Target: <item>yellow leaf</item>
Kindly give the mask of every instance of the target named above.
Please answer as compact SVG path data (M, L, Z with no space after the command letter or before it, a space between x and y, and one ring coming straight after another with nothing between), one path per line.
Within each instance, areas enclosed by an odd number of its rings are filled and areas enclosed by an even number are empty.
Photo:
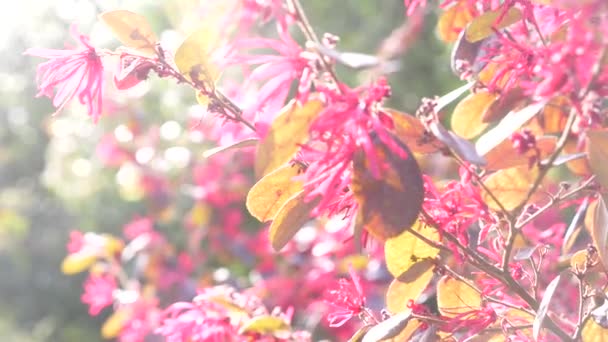
M417 319L413 318L411 319L410 319L405 328L396 336L392 338L382 340L382 342L397 342L410 341L411 338L422 325L422 322Z
M99 17L103 23L109 27L120 42L127 46L149 55L156 55L156 50L157 38L146 19L141 15L125 10L116 10L102 13Z
M588 153L586 158L580 158L568 161L566 164L567 168L574 174L578 176L589 176L592 172L589 159L588 158L590 154ZM564 154L573 154L581 152L577 145L578 145L578 139L573 137L572 137L567 140L563 150ZM594 154L594 158L596 157Z
M507 114L520 108L521 108L527 99L522 88L512 88L499 94L496 99L487 109L483 114L481 120L485 123L491 123L503 119Z
M601 326L592 318L585 323L582 332L582 341L587 342L601 342L608 341L608 329Z
M440 39L446 42L452 42L456 41L460 33L473 18L473 16L468 7L467 1L462 1L462 0L455 5L451 7L442 13L439 19L437 28Z
M589 165L594 174L596 175L596 179L603 187L608 189L608 130L596 130L587 132L587 149L589 161Z
M521 166L500 170L496 172L485 179L484 183L486 187L497 199L504 207L508 211L514 210L525 200L530 187L538 175L538 168L529 169L525 166ZM494 210L500 210L500 207L484 188L481 195L484 200L489 207Z
M209 221L212 215L212 211L209 205L205 203L201 202L197 202L190 211L188 215L189 217L189 223L197 227L202 227L206 225Z
M380 165L388 165L382 172L382 178L377 178L372 172L370 162L362 150L358 151L354 157L353 170L352 190L359 205L359 213L361 221L367 231L380 241L384 241L389 238L397 236L414 223L418 217L424 197L424 189L422 177L418 164L408 147L395 137L391 135L393 142L406 152L406 158L401 157L389 149L376 135L372 133L373 149L376 157Z
M425 259L437 257L439 249L431 246L410 232L406 230L399 235L395 237L387 239L385 243L385 258L389 272L395 277L399 277L408 271L412 266ZM412 226L412 230L432 241L438 242L440 238L437 230L419 220Z
M304 191L300 191L287 200L281 208L280 208L269 229L269 238L273 248L277 251L281 250L293 237L306 222L310 220L310 213L318 203L318 199L307 202L304 200L306 195Z
M428 285L432 279L434 266L431 260L427 259L419 262L409 267L408 271L392 281L388 288L385 296L387 309L392 313L398 313L407 310L407 305L409 300L416 301Z
M103 338L108 339L112 339L117 337L121 331L124 325L129 318L129 315L125 309L119 309L111 315L103 324L101 330L101 334Z
M606 203L606 199L604 196L600 196L595 207L591 232L592 239L597 250L600 259L605 269L608 269L608 209Z
M243 324L239 330L239 334L250 333L269 334L273 334L277 332L284 331L289 329L289 325L282 319L278 317L267 315L257 316L252 318L248 321Z
M536 151L532 149L521 155L513 146L513 143L509 140L503 140L502 142L487 153L484 157L487 163L485 168L488 170L496 170L529 165L531 159L536 155ZM555 149L557 138L555 137L541 137L537 139L536 145L540 153L541 160L549 156Z
M457 134L466 139L473 139L487 128L488 124L481 121L484 114L496 99L496 95L488 92L477 92L469 95L457 104L451 117L451 129Z
M252 216L263 222L274 219L279 210L284 204L289 199L303 188L303 183L299 180L294 180L295 177L301 174L304 170L303 166L297 163L291 163L283 166L273 171L262 178L251 188L247 196L246 203L247 208Z
M64 259L61 265L61 270L63 274L69 275L76 274L87 270L97 261L97 256L93 254L86 252L79 252L77 253L68 254Z
M518 8L512 7L504 14L504 9L500 8L496 10L486 12L472 20L465 32L466 39L470 42L477 42L493 34L495 29L499 30L508 26L522 19L522 12ZM500 22L496 21L502 16Z
M219 35L216 31L207 26L200 28L188 36L178 48L175 53L174 61L181 74L187 79L195 84L197 89L201 89L214 90L216 81L219 77L220 73L219 69L211 62L211 55L216 47Z
M299 149L298 145L307 141L309 128L311 124L322 110L324 105L321 100L314 98L304 104L300 105L293 101L286 105L278 116L272 123L268 133L260 143L256 152L255 169L256 175L261 177L289 161Z
M467 284L459 280L444 275L439 281L437 285L437 297L438 307L441 314L448 317L453 317L459 314L475 310L479 310L481 307L481 297L478 292Z
M390 115L393 121L395 134L403 143L407 144L414 153L422 153L424 154L436 152L440 147L432 143L428 143L424 141L426 139L425 128L419 119L414 116L403 113L396 110L386 108L385 112Z

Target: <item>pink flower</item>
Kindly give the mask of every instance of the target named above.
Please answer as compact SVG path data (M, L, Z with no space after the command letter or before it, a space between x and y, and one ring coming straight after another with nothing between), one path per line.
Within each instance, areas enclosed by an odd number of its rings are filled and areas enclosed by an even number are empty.
M58 112L77 95L80 102L87 105L89 115L91 115L96 123L102 111L103 71L102 62L97 50L89 44L89 37L78 33L75 26L71 27L71 35L80 43L76 48L63 50L39 48L31 48L25 51L25 54L47 58L50 60L41 64L37 67L37 80L39 92L37 96L46 96L53 99L53 104Z
M68 254L71 254L79 252L85 245L86 243L84 234L80 231L71 231L70 234L70 239L67 245L67 248Z
M227 65L258 65L247 77L244 88L255 83L263 83L257 94L257 101L252 105L244 109L243 117L256 117L256 126L260 135L264 136L267 128L274 117L284 105L293 82L298 81L297 99L302 102L306 101L313 77L310 58L306 57L302 48L289 34L286 25L278 24L278 31L280 40L276 40L264 38L253 38L237 40L233 45L233 49L272 49L280 54L238 55L233 56L228 60Z
M330 290L327 292L325 302L335 309L327 315L330 327L340 327L353 317L365 311L365 303L366 299L362 288L360 279L351 266L349 266L349 273L351 280L343 279L338 280L338 287Z
M99 314L101 310L113 303L114 299L113 295L114 291L117 287L117 283L113 276L109 275L103 275L99 276L95 275L90 275L84 283L84 292L81 297L82 302L89 305L89 314L93 316Z

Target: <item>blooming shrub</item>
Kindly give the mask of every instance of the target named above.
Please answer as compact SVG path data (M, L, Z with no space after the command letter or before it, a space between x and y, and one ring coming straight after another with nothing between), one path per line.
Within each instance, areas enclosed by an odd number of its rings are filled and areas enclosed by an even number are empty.
M82 298L92 315L113 311L102 327L102 336L123 341L143 341L152 336L169 341L309 341L323 336L352 341L463 340L554 341L608 339L605 269L608 265L608 209L606 205L608 142L606 95L608 91L608 3L603 0L447 0L439 2L438 37L452 46L451 67L465 85L444 96L424 99L414 116L385 107L392 90L384 74L417 33L430 3L406 0L404 14L412 24L388 57L339 52L339 38L328 34L319 39L298 0L272 1L239 0L225 18L201 25L173 52L161 45L143 16L124 10L105 12L99 17L124 45L114 51L92 47L87 36L72 31L80 46L65 50L29 49L25 53L50 59L38 67L39 94L51 97L58 112L77 95L95 121L103 117L105 77L111 75L116 90L125 91L156 75L191 87L202 111L213 119L192 123L191 133L215 142L218 146L192 158L193 147L171 146L175 161L187 164L192 174L182 178L160 171L150 163L157 140L153 127L126 127L132 137L127 145L108 134L96 146L100 161L137 183L148 212L124 224L123 235L72 232L62 269L67 275L87 271ZM163 224L185 192L195 202L182 221L184 241L177 243L163 234ZM338 63L354 69L369 68L370 79L355 86L344 84L334 70ZM435 175L428 156L440 157L460 169L458 179L444 179ZM259 22L275 24L277 38L260 36L254 25ZM230 261L238 259L247 270L227 270Z

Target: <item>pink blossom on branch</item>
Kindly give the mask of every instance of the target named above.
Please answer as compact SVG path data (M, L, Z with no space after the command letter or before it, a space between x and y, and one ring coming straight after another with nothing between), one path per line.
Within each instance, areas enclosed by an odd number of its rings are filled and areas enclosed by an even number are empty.
M90 275L84 283L84 292L81 297L82 302L89 305L89 315L95 316L99 314L101 310L113 303L114 299L113 293L117 288L117 283L115 279L112 275Z
M39 92L37 96L46 96L52 99L58 113L70 100L77 96L80 103L87 105L88 113L96 123L102 111L102 102L104 81L103 76L103 65L99 53L89 42L89 37L77 32L76 27L72 25L71 32L74 39L80 44L76 47L64 50L40 48L31 48L25 51L25 54L47 58L50 60L41 64L37 67L37 80Z

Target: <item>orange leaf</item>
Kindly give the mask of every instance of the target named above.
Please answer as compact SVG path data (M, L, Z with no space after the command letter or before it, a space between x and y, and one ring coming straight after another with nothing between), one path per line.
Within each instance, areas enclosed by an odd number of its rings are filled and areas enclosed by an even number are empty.
M481 297L478 292L467 284L459 280L444 275L439 281L437 285L437 301L439 310L442 315L449 317L454 317L462 313L480 309L481 305Z
M485 186L497 199L507 211L515 210L525 200L530 187L538 175L538 169L534 168L530 170L526 167L515 167L497 171L497 172L487 177L484 181ZM489 207L494 210L500 210L500 207L484 188L481 195L484 200Z
M587 149L589 161L589 165L594 174L596 175L596 179L603 187L608 189L608 130L596 130L587 132Z
M387 309L393 313L398 313L406 310L409 299L416 301L428 285L433 277L433 272L434 266L431 260L427 259L416 263L410 267L407 272L405 272L391 282L385 296Z
M595 207L591 232L592 239L596 247L601 261L605 269L608 269L608 210L604 196L600 196Z
M484 114L496 100L496 96L494 94L486 92L477 92L469 95L457 104L451 117L451 129L457 134L466 139L473 139L487 128L488 124L481 121Z
M473 16L468 6L466 1L461 1L451 7L442 13L439 19L437 28L440 39L446 42L453 42L457 40L459 34L473 18Z
M281 112L273 122L266 136L258 145L255 162L255 172L257 176L262 176L277 168L290 160L299 149L298 144L306 142L310 125L316 118L323 108L323 102L318 99L312 99L302 105L300 105L293 101L286 105Z
M526 98L522 89L520 88L513 88L507 92L500 95L487 109L483 114L482 118L482 122L487 123L494 122L500 120L505 117L508 113L515 110L519 107L525 102Z
M496 170L529 165L530 159L534 157L536 153L534 150L530 150L523 154L518 153L510 140L504 140L497 146L488 152L485 156L487 162L486 169L489 170ZM540 153L540 158L543 159L549 156L555 149L557 138L555 137L541 137L537 139L536 145Z
M414 153L430 153L435 152L440 148L435 144L424 141L429 137L427 137L425 128L418 118L392 109L384 109L393 119L395 135L403 142L409 146Z
M279 210L284 204L289 199L303 188L302 181L297 181L293 179L304 171L302 165L294 163L285 165L268 174L259 180L250 190L247 196L246 203L247 208L252 216L263 222L274 219Z
M361 221L365 227L373 236L381 241L397 236L415 222L421 209L424 195L423 179L417 163L408 147L395 137L391 135L394 143L407 153L407 158L402 158L394 153L374 134L373 139L374 145L373 149L380 164L389 166L382 170L382 176L379 180L372 174L369 163L363 151L358 151L354 158L353 169L352 190L359 205L359 213Z

